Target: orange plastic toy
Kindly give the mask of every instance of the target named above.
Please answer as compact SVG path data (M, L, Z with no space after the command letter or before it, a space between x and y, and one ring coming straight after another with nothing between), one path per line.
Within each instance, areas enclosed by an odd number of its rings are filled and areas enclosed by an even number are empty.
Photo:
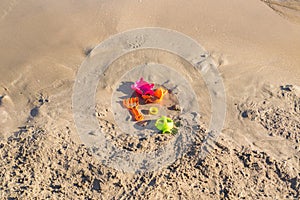
M145 101L145 103L156 103L161 101L166 93L167 93L167 90L162 88L159 88L154 91L154 95L153 96L148 94L149 95L142 95L142 97Z
M140 121L144 119L144 117L141 112L137 109L139 104L139 98L137 97L132 97L134 98L124 99L123 102L123 106L127 108L131 113L135 119L136 121Z

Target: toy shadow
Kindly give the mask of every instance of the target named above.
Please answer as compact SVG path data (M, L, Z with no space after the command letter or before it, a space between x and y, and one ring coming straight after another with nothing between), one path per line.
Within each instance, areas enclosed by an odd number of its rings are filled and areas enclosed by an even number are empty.
M138 130L148 130L157 131L157 127L156 129L155 124L156 120L145 120L137 122L134 124L134 128L136 128Z
M121 82L121 84L117 89L117 91L119 91L123 93L125 95L121 97L119 98L121 99L126 99L131 97L135 97L136 95L135 90L134 92L131 88L131 84L132 85L135 83L133 82L128 81L124 82Z

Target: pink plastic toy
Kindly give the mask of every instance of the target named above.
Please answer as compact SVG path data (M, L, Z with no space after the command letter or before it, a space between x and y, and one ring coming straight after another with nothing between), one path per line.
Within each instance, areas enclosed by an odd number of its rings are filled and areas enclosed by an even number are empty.
M154 95L154 91L153 90L154 84L151 84L143 80L143 77L141 77L140 80L136 81L132 86L131 84L131 88L141 95Z

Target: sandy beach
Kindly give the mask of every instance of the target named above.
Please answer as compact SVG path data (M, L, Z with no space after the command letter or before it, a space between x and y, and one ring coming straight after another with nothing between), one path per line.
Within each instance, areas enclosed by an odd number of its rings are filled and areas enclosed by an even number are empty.
M62 1L2 0L0 4L0 193L0 199L300 199L300 2L296 0L252 0L247 2L240 0L194 0L190 1L170 0L130 0L116 1L96 0L78 1L66 0ZM178 140L179 134L163 134L156 130L154 124L157 117L146 113L151 105L138 105L146 119L144 123L136 123L126 108L119 102L135 94L129 87L142 76L157 88L162 86L169 91L160 107L159 115L168 115L177 123L184 139ZM113 165L114 159L103 156L98 141L109 141L113 149L120 149L131 154L126 159L131 160L131 165L126 166L126 162ZM167 154L165 161L152 159L153 166L149 164L146 171L136 169L135 154L150 156L153 151ZM224 96L218 91L212 94L211 86L201 74L215 69L224 89ZM133 43L128 42L131 38L111 39L119 33L120 38L125 31L145 29L145 37L136 36ZM207 141L214 116L222 121L220 133L211 141ZM172 36L152 33L147 27L168 30ZM185 150L180 142L188 142L187 131L193 129L193 139ZM90 111L100 134L88 130L94 123L86 117ZM87 103L86 112L77 104L84 103L95 93L91 106ZM168 144L175 144L182 154L169 153ZM193 114L193 125L183 123L185 114ZM176 49L178 54L162 50L163 45ZM93 89L86 77L94 77L97 84ZM224 106L216 108L213 99L214 95ZM199 44L199 53L194 50L193 42ZM158 48L142 48L155 43ZM200 56L201 61L195 61L193 54ZM105 56L111 59L112 63L104 62ZM125 54L114 60L119 51ZM85 124L78 128L78 119ZM193 66L200 62L198 72ZM203 145L208 148L204 157ZM112 43L125 48L120 50ZM100 69L103 61L106 70ZM172 110L175 104L182 107ZM86 74L80 80L80 74ZM143 136L136 134L142 132Z

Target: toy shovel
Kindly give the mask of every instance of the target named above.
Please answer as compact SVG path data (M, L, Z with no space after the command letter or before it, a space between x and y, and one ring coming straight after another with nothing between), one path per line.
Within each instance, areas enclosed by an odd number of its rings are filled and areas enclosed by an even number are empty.
M144 117L141 112L137 109L139 104L139 99L138 97L134 97L132 98L124 99L123 102L123 106L127 108L131 113L136 121L140 121L144 119Z

